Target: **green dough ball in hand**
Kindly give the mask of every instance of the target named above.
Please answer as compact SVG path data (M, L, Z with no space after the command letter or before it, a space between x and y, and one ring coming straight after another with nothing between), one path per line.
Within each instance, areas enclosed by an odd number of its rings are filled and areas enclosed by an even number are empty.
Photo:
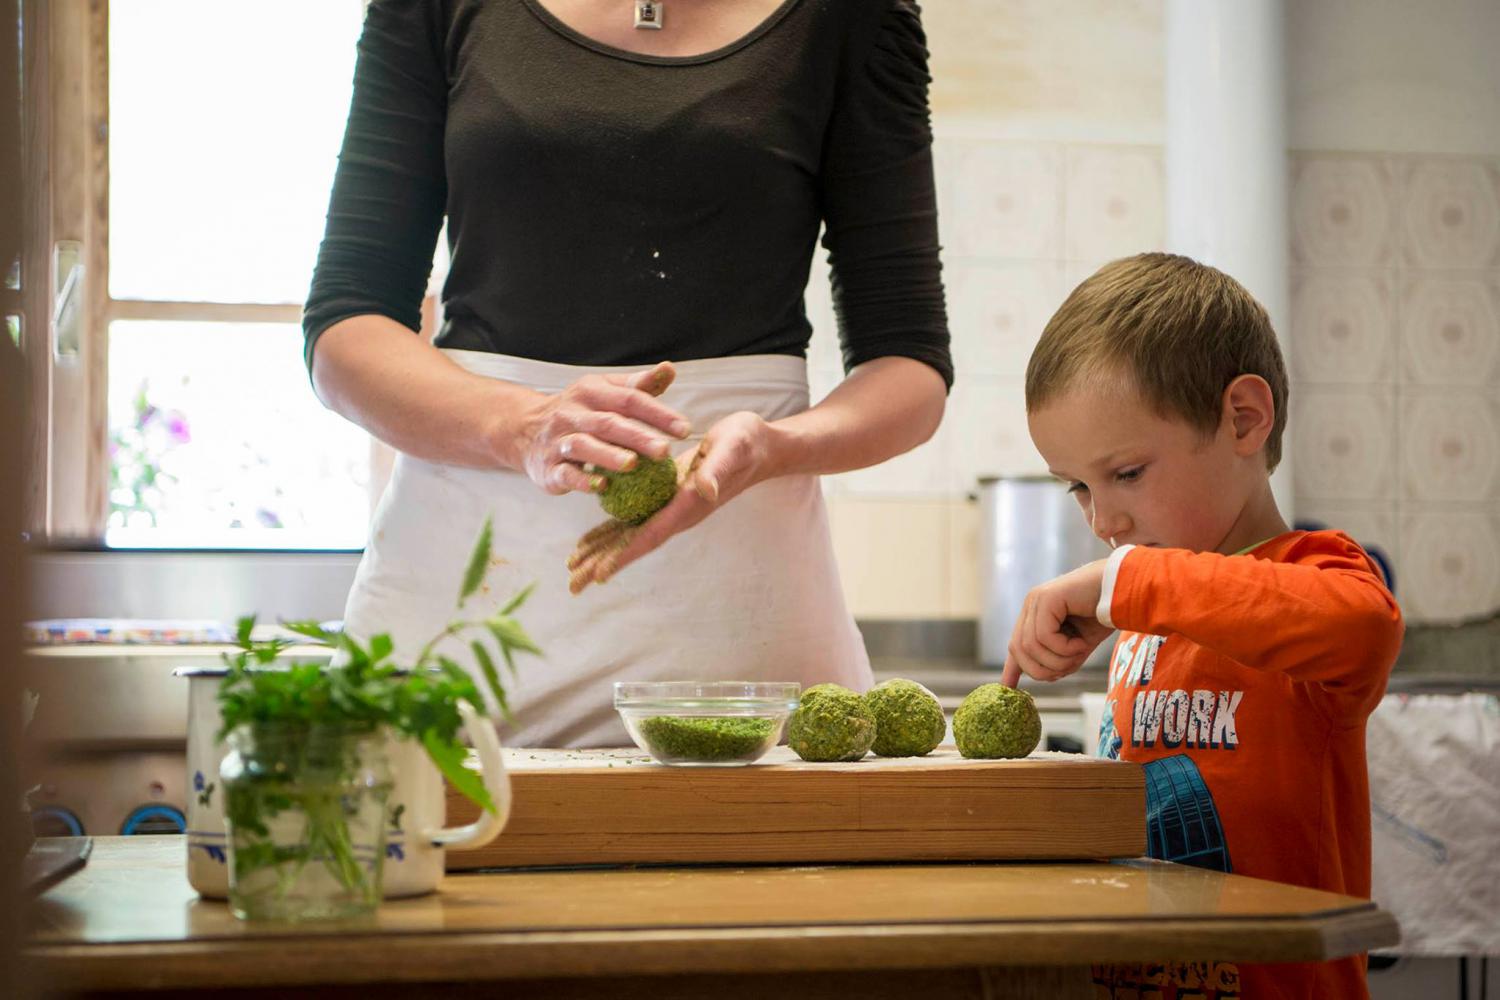
M1041 737L1041 720L1034 700L1029 693L997 683L988 683L977 688L964 699L954 716L954 736L959 751L966 758L996 759L1026 757L1037 747Z
M889 757L923 756L933 749L942 741L946 728L944 713L936 696L922 685L910 680L897 678L877 685L864 695L865 703L876 719L876 735L872 748L877 755Z
M641 456L634 469L624 472L598 470L607 482L605 489L598 494L600 503L606 513L617 520L632 524L642 523L670 502L677 492L677 467L673 458L652 459Z
M802 694L798 708L791 716L788 726L788 745L804 760L822 762L859 760L868 752L876 737L876 720L858 694L839 685L830 683L813 686Z

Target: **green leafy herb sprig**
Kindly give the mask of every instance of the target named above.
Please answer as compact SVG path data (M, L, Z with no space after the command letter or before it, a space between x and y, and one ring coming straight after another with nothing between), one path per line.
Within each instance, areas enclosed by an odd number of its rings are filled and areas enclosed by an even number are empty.
M497 808L478 776L463 766L467 751L457 737L462 724L457 701L464 698L483 714L486 705L469 673L449 657L435 654L436 645L446 638L474 633L470 646L490 692L506 718L512 716L500 672L484 638L490 639L513 678L516 652L542 653L513 615L531 594L534 584L514 595L498 612L486 618L452 621L426 644L409 667L392 662L393 643L388 633L374 635L363 645L344 632L333 632L312 621L287 622L285 628L317 644L332 647L342 654L340 665L331 667L315 663L293 663L285 668L274 666L296 639L251 640L254 616L238 620L237 653L223 655L230 669L217 692L224 722L218 738L243 725L332 726L371 733L383 726L419 742L453 787L491 813ZM490 566L492 524L487 518L467 564L457 605L459 609L481 587Z

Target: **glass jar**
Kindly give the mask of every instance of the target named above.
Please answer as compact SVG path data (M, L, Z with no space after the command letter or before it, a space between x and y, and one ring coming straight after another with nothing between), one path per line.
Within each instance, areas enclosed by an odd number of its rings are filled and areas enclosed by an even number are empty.
M228 737L230 752L220 766L227 830L230 906L237 917L249 920L310 920L348 917L372 911L380 901L387 826L386 805L393 783L381 733L327 725L259 723L236 728Z

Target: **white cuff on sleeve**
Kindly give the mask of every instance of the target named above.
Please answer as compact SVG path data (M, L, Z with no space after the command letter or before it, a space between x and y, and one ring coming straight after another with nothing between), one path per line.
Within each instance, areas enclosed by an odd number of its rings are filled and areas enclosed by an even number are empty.
M1127 543L1115 549L1107 559L1102 582L1100 598L1096 611L1096 617L1100 623L1110 628L1114 628L1111 613L1111 607L1116 580L1120 565L1127 553L1136 546Z

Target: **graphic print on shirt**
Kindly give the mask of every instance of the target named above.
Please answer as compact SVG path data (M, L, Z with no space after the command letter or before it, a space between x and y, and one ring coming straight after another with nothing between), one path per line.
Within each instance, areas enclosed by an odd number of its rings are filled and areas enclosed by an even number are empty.
M1160 649L1169 637L1128 632L1118 643L1113 655L1109 671L1108 684L1111 690L1120 685L1144 686L1150 683Z
M1245 692L1239 690L1185 689L1155 688L1151 686L1159 653L1169 637L1131 633L1122 638L1114 654L1109 671L1110 700L1107 715L1112 717L1114 708L1124 700L1131 704L1130 747L1151 749L1159 745L1168 749L1238 750L1240 743L1235 717Z
M1237 750L1240 744L1234 717L1243 696L1243 691L1194 689L1148 690L1136 692L1132 706L1131 747L1151 748L1159 744L1166 748Z

